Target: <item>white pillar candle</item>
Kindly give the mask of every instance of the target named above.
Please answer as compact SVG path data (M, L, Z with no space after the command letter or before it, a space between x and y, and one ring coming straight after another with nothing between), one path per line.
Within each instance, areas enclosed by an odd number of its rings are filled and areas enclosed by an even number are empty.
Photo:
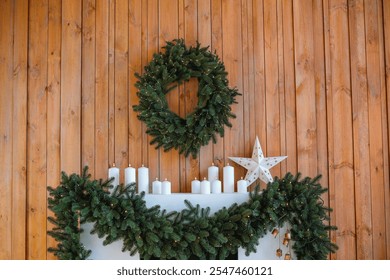
M203 181L202 181L200 186L201 194L210 194L210 183L205 177Z
M200 192L200 184L201 184L199 180L198 181L196 177L194 178L196 179L191 182L191 192L194 194L199 194Z
M238 193L245 193L249 192L247 190L248 184L247 180L243 180L242 176L241 178L242 179L238 181L237 184L237 189Z
M126 186L132 183L135 183L136 181L136 172L135 168L133 168L129 163L129 167L125 168L125 184Z
M229 163L223 169L223 191L226 193L233 193L234 191L234 167L230 166Z
M160 193L167 195L167 194L171 194L171 182L166 179L162 182L162 192Z
M111 183L114 187L114 188L119 185L119 181L120 171L115 165L115 163L114 162L112 166L108 171L108 177L109 179L114 178L114 179Z
M143 165L141 166L143 167L138 168L138 193L145 192L146 194L149 193L149 169Z
M209 167L208 168L208 182L209 180L211 184L214 180L218 180L219 178L219 168L212 163L213 164Z
M211 184L211 193L216 194L217 194L221 193L222 189L221 182L220 180L214 180Z
M157 180L159 179L157 177L156 179L152 184L152 188L153 194L161 194L162 192L162 185L161 181Z

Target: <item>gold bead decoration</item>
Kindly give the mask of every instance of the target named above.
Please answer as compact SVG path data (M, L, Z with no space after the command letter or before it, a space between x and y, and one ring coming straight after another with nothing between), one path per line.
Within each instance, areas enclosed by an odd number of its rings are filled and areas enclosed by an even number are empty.
M283 252L280 248L276 250L276 256L280 258L283 254Z
M291 260L291 256L290 253L286 253L284 259L287 260Z
M285 239L291 240L291 234L289 230L287 230L285 234Z
M272 232L272 234L274 237L275 238L276 238L279 232L279 230L275 228L274 228Z
M288 246L289 242L289 239L285 238L284 237L283 244L284 246Z

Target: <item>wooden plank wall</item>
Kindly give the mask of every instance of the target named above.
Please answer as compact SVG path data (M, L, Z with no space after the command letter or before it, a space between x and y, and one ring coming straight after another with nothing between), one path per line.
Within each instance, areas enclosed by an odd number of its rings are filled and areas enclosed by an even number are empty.
M106 178L108 166L115 162L122 170L130 164L138 168L142 163L150 168L151 178L171 179L174 192L189 192L191 179L207 176L207 167L213 162L221 168L226 164L229 156L250 156L255 137L259 138L267 156L287 155L288 159L271 170L274 176L282 176L287 172L302 172L304 176L323 175L321 183L329 188L329 194L324 196L324 202L333 208L331 223L339 228L330 238L341 247L330 259L390 259L390 186L389 182L390 64L390 2L382 0L243 0L239 1L223 0L82 0L1 0L0 5L0 259L53 259L46 249L55 243L45 233L52 226L47 223L47 186L59 185L60 172L78 172L87 164L94 178ZM149 145L150 137L145 134L145 125L138 121L132 107L137 102L134 73L142 71L155 52L159 51L166 40L183 37L189 45L198 42L214 50L224 62L228 72L230 85L243 93L232 107L237 117L224 137L202 149L197 159L186 158L175 151L164 153ZM194 109L196 102L197 83L193 79L168 95L170 108L183 117ZM244 176L246 171L236 166L236 178Z

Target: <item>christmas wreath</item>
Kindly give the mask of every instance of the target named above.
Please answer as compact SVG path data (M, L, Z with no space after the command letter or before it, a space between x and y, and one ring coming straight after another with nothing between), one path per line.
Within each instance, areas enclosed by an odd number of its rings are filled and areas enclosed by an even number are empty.
M91 180L86 167L81 175L73 174L69 176L63 173L60 185L56 189L48 187L49 192L48 207L55 215L47 219L56 226L47 233L57 241L57 247L48 249L60 259L86 259L92 251L86 249L80 241L80 224L88 222L95 224L91 233L97 234L100 238L105 237L104 246L120 239L123 241L123 251L127 251L131 254L138 252L143 259L157 258L162 259L225 259L236 253L239 247L244 248L247 254L255 252L259 239L274 228L288 222L291 226L291 239L295 241L293 249L298 259L326 259L330 252L335 252L337 246L329 240L328 232L337 228L328 224L330 209L324 206L321 196L326 190L318 182L319 176L313 179L307 177L300 181L299 175L293 176L289 173L282 179L277 178L260 193L257 188L250 196L249 201L239 205L235 204L228 208L222 208L213 215L209 215L209 209L192 205L189 201L185 201L187 208L180 212L167 213L158 206L147 208L143 194L136 194L134 185L117 186L111 194L107 191L111 181Z
M202 145L207 145L211 138L216 144L216 135L224 136L224 125L231 127L229 119L235 117L230 107L235 101L235 97L239 94L237 89L229 88L227 76L224 65L216 54L211 53L207 47L201 47L199 43L194 47L187 47L182 39L176 39L166 44L164 53L155 54L151 62L145 67L143 75L135 74L138 79L135 85L138 90L139 104L132 107L138 114L138 119L146 123L148 134L152 136L151 144L157 144L156 148L163 147L165 152L174 148L187 157L190 153L195 159ZM195 110L183 118L169 109L166 95L174 88L193 77L198 79L198 90L197 94L198 100Z

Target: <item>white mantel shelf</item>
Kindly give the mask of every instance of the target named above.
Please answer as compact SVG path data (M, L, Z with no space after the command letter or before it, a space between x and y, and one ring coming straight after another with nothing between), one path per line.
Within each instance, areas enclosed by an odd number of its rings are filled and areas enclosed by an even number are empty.
M169 195L162 195L146 194L144 199L148 208L152 207L160 204L161 210L166 209L166 211L180 211L186 207L184 201L188 199L195 207L198 203L202 208L210 207L210 215L225 207L227 208L235 203L240 204L249 200L249 193L237 193L205 194L177 193L173 193ZM92 224L82 224L84 231L81 235L81 240L86 248L93 250L90 259L100 260L98 259L109 260L139 260L139 255L131 256L129 252L122 252L122 241L115 242L107 246L103 246L103 239L99 239L96 234L91 235ZM249 257L245 255L245 250L240 248L238 252L238 260L275 260L279 259L276 255L276 250L279 248L279 236L275 239L270 232L260 240L256 253L251 253ZM281 244L280 247L284 253L289 249ZM283 227L280 231L282 235L285 231ZM293 260L295 258L293 251L292 253Z

